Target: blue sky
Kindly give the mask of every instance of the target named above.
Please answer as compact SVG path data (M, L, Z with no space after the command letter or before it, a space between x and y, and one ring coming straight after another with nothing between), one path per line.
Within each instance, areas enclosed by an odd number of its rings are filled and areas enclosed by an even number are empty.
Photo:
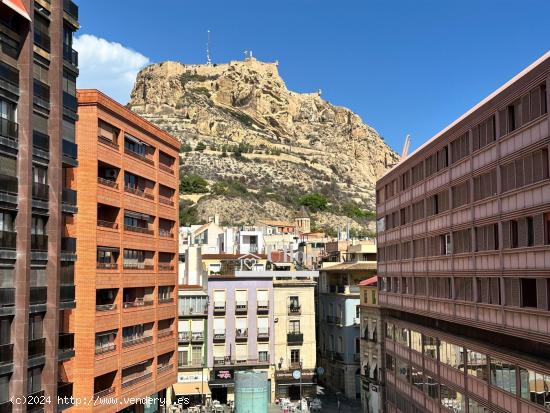
M206 30L212 31L212 57L214 62L242 59L244 50L251 50L258 59L268 61L278 60L280 72L290 90L302 92L322 90L323 97L332 103L350 108L376 129L394 149L400 153L406 133L411 135L413 150L480 100L550 49L550 0L342 0L338 1L280 0L273 2L258 0L221 0L199 1L165 0L148 1L76 0L80 7L81 34L96 36L84 38L75 46L81 54L79 87L98 87L126 104L136 71L146 63L173 60L189 63L205 63Z

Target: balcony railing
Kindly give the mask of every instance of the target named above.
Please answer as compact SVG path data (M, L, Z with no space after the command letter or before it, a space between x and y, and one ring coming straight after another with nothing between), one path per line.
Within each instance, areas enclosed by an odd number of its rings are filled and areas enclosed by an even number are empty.
M94 393L94 400L97 400L108 396L114 394L115 390L115 388L114 387L111 387L104 389Z
M180 306L179 311L179 315L182 316L188 316L207 315L208 311L207 307L196 309L198 308L181 308Z
M112 311L116 309L117 308L117 304L115 303L111 303L107 304L97 304L96 307L96 311L101 312Z
M95 354L98 355L108 353L116 350L116 344L114 343L109 343L104 345L96 347L95 350Z
M303 333L297 332L289 332L287 335L287 343L292 344L304 343L303 342Z
M75 190L67 188L63 188L62 191L62 203L74 206L76 206L77 202L77 193Z
M18 191L18 178L14 176L4 175L5 174L0 174L0 192L5 193L16 195L17 195Z
M66 109L67 108L76 112L77 108L77 101L76 97L64 91L63 94L63 105Z
M225 313L226 309L226 303L224 302L214 302L214 310L213 308L214 313Z
M68 62L74 66L78 66L78 52L68 45L64 44L63 45L63 58Z
M109 179L101 177L98 177L97 179L99 184L103 185L116 189L118 188L118 184L117 184L116 180Z
M267 313L269 310L269 301L258 301L257 304L257 312L260 313Z
M360 355L360 353L355 353L354 356L354 362L359 362L361 358Z
M235 334L236 341L237 340L247 340L248 336L248 329L236 329Z
M32 187L32 197L40 200L47 201L49 200L49 185L37 182L33 182Z
M48 236L44 234L31 234L31 250L42 251L47 251L48 249Z
M152 373L150 372L148 373L146 373L138 377L122 382L122 388L124 388L132 386L138 383L146 380L152 377Z
M153 337L151 336L144 336L135 338L132 339L124 340L122 344L123 348L132 346L136 345L150 341L152 341Z
M262 340L269 339L269 328L265 327L267 328L258 328L257 333L257 338L258 340Z
M204 341L204 332L192 332L191 335L191 341L196 342L200 342Z
M47 287L30 287L30 295L29 300L31 305L38 304L45 304L47 301Z
M301 313L301 306L299 305L290 305L288 308L288 314L291 315L300 315Z
M0 288L0 307L10 307L15 305L15 288Z
M43 151L48 152L49 152L49 136L45 134L41 133L37 131L33 131L33 146Z
M77 159L78 155L78 145L65 139L62 139L62 150L63 156L74 159ZM76 102L76 97L75 100ZM65 103L65 98L64 101Z
M110 263L104 262L97 262L96 264L96 268L98 269L115 270L118 268L118 264L113 262L108 262Z
M123 303L123 307L126 308L132 308L137 307L150 306L154 304L154 302L152 299L148 299L138 298L133 301L125 302Z
M0 135L6 138L12 139L13 140L17 140L18 138L18 124L15 122L11 120L3 118L0 118Z
M97 225L101 227L114 229L118 229L118 223L113 221L99 220L98 218Z
M34 31L34 44L38 46L48 52L50 52L51 46L51 42L50 38L48 34L40 30L35 28Z
M147 264L143 262L133 263L125 262L123 263L123 267L124 269L133 270L153 270L155 265L151 264Z
M158 263L158 271L174 271L175 268L174 265L167 263Z
M173 297L160 297L159 295L158 299L158 303L160 304L164 304L171 303L174 301Z
M151 159L143 155L133 151L130 149L126 147L125 148L125 153L135 158L145 162L149 164L154 165L154 161Z
M58 408L59 411L67 409L73 405L73 400L71 400L73 395L73 383L63 382L58 382L57 392Z
M59 351L64 352L73 351L74 349L74 333L60 333L59 336Z
M232 364L230 358L226 356L227 357L214 357L213 359L214 365L228 365Z
M170 198L160 195L159 196L159 203L166 204L164 205L174 206L174 201Z
M72 237L62 237L61 240L61 250L62 252L71 253L75 253L76 251L76 238Z
M164 372L165 372L173 370L174 364L167 364L165 365L159 365L157 368L157 373L160 374Z
M174 173L174 172L173 168L164 164L160 162L159 163L159 169L163 171L173 175Z
M221 330L214 330L213 339L215 341L225 341L226 336L226 332L225 328L224 330L219 329Z
M75 301L75 286L66 284L64 285L60 285L60 301L63 302L68 302Z
M16 233L12 231L0 231L0 249L15 249L16 247Z
M125 186L125 191L134 195L148 199L153 200L154 200L154 195L148 193L140 189L133 187L129 186Z
M26 398L26 409L27 413L40 411L43 409L44 405L45 398L44 397L44 390L40 390L32 393L29 393Z
M173 234L171 230L167 230L165 229L159 228L159 236L169 238L173 238Z
M38 357L46 355L45 354L45 338L39 338L37 339L29 340L28 343L28 355L29 359Z
M100 143L104 144L111 147L116 150L120 149L119 148L119 146L117 142L112 140L111 138L100 135L98 135L98 139Z
M236 313L240 313L240 314L248 312L247 311L247 302L245 301L238 301L236 302L235 311Z
M144 234L153 235L154 233L154 231L146 227L142 227L129 225L124 225L124 230L127 231L136 232Z
M164 338L169 337L173 335L173 330L169 328L167 329L159 330L157 334L157 338Z
M3 365L13 363L13 344L2 344L4 345L0 345L0 365Z
M182 343L186 343L190 341L191 335L189 331L186 331L182 332L178 332L178 342Z

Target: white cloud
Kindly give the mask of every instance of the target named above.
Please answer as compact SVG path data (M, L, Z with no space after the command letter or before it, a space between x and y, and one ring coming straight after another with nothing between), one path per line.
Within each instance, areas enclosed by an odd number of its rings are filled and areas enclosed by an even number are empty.
M76 83L79 88L91 88L98 89L122 104L127 104L138 71L151 62L149 58L116 42L111 42L93 35L84 34L75 38L73 46L79 52L79 67L80 73Z

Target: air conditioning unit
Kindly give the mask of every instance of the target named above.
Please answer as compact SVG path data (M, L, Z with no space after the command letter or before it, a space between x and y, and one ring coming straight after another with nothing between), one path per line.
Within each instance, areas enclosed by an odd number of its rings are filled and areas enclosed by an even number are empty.
M110 168L105 170L105 177L108 178L116 178L117 176L117 170L112 168Z

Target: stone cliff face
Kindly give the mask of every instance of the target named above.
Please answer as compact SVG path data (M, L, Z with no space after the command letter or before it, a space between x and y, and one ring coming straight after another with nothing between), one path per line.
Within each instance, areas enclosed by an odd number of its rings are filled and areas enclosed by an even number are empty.
M138 74L129 105L131 109L181 139L182 143L195 148L200 141L206 145L206 150L186 152L182 164L187 171L201 176L212 182L219 180L237 180L252 190L293 191L298 193L325 192L332 201L350 199L369 209L374 208L373 191L376 180L386 169L385 165L395 163L397 156L383 141L374 129L363 123L359 116L345 108L333 106L316 93L296 93L288 90L278 73L277 64L249 60L216 65L186 65L175 62L166 62L146 67ZM236 157L227 152L239 144L245 149L243 156Z

